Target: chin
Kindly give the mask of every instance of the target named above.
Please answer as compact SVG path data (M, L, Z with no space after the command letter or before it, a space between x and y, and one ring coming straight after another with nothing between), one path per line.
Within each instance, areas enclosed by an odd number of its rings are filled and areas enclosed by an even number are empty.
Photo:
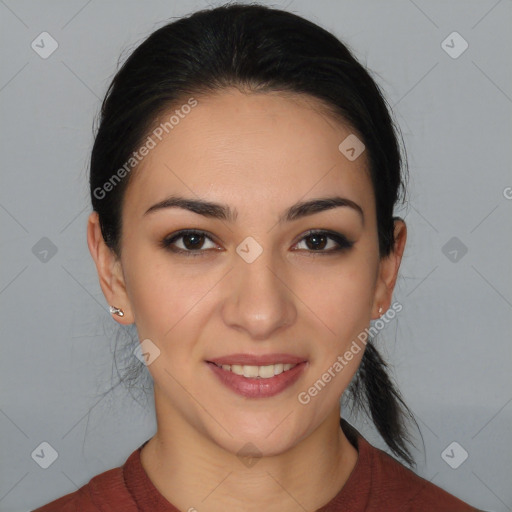
M228 422L228 433L222 428L216 429L216 433L210 437L212 441L225 450L239 457L250 457L273 456L281 454L289 450L299 443L307 433L304 429L303 423L296 425L288 421L293 417L292 413L288 417L285 415L277 421L272 417L266 421L252 418L251 423Z

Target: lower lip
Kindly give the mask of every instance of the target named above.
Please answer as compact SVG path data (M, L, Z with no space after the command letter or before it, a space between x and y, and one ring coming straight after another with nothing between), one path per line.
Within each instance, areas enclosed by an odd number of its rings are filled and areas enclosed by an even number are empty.
M305 369L307 362L303 362L298 364L294 367L275 376L267 379L255 378L248 378L236 374L230 371L225 370L213 363L208 363L208 365L223 384L240 395L250 398L265 398L274 396L278 394L295 383Z

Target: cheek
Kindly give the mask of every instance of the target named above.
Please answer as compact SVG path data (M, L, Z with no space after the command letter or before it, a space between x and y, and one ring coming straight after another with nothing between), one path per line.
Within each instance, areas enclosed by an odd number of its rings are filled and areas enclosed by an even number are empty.
M375 288L375 263L366 259L360 253L355 253L348 258L335 265L322 267L318 265L316 271L310 275L299 277L302 291L297 293L325 325L325 338L330 338L342 344L355 336L369 324Z
M364 353L366 330L370 324L376 273L377 260L369 257L362 251L353 254L338 265L320 270L303 283L303 292L308 298L307 303L321 321L317 320L315 360L312 370L313 384L318 381L317 389L312 389L312 393L321 393L323 398L316 403L316 407L328 408L337 400L346 389L358 368Z
M129 252L124 264L127 290L133 310L140 340L148 338L155 342L162 352L172 352L173 360L178 361L181 353L190 357L193 347L189 346L198 336L205 321L205 312L214 296L212 292L219 277L214 272L204 272L204 266L197 264L179 266L163 251L152 249L146 251L139 249Z

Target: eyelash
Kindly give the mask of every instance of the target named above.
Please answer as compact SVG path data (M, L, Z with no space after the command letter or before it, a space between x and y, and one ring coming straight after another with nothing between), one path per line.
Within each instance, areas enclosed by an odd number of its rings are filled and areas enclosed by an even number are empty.
M322 255L320 256L330 255L346 251L354 245L354 242L348 240L344 235L334 232L326 230L310 230L296 243L299 243L308 238L315 235L323 235L337 243L338 247L334 249L324 250L306 250L311 253L311 256ZM199 230L182 230L161 240L160 245L161 247L174 253L181 254L187 257L205 256L205 253L212 249L201 249L194 251L180 249L172 246L173 243L187 235L205 235L206 238L215 243L210 236L206 232Z

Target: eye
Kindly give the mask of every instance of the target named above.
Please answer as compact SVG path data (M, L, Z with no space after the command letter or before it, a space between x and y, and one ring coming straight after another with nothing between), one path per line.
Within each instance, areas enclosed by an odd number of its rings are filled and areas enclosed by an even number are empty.
M208 234L204 231L188 229L180 231L163 239L160 243L162 247L175 253L180 253L187 256L204 256L208 250L216 249L216 245ZM322 254L330 254L339 252L350 249L354 244L350 241L342 234L325 230L310 230L295 246L305 243L307 252ZM204 247L205 241L211 241L212 247ZM326 249L331 241L331 247Z
M163 239L160 244L164 248L176 253L182 253L188 256L202 256L206 251L203 246L206 239L213 242L210 236L208 236L205 232L196 230L183 230ZM180 248L176 243L179 240L182 240ZM206 249L215 248L215 243L214 246Z
M342 234L325 230L310 230L299 242L299 244L305 242L307 251L314 253L325 254L335 253L346 250L352 247L354 243L350 241ZM325 247L329 245L329 239L331 242L331 248L326 250ZM332 242L334 242L334 247L332 247Z

